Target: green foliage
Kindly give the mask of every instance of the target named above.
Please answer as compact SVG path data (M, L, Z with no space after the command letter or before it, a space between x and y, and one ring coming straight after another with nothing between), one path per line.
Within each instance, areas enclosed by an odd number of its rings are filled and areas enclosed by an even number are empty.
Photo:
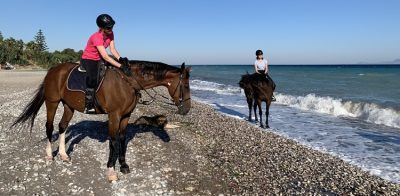
M24 46L24 42L21 40L16 40L13 38L8 38L2 41L1 42L1 50L0 48L2 54L0 57L0 62L3 63L8 62L12 64L22 64L27 63L26 59L23 58Z
M56 51L52 53L47 51L47 46L43 32L40 29L34 38L34 40L29 42L25 43L21 40L17 40L11 37L4 40L0 30L0 63L4 65L7 61L12 64L17 64L22 65L33 64L41 66L44 68L48 68L55 65L60 63L71 62L75 62L79 61L82 54L82 50L75 52L74 49L67 48L62 51Z
M52 59L51 60L53 63L53 65L56 64L70 62L75 62L79 61L83 51L82 50L77 52L74 51L74 49L67 48L62 51L61 52L56 50L52 55Z
M45 40L45 37L41 29L40 28L38 32L34 38L34 43L36 44L36 48L35 52L39 53L47 51L48 47L47 49L47 44Z

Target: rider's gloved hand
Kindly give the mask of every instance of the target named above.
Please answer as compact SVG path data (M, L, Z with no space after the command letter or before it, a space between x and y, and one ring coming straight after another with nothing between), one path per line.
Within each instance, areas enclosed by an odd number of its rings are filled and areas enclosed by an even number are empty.
M131 68L130 67L128 58L124 57L120 57L118 60L118 61L122 66L120 68L123 72L124 74L128 76L132 76Z

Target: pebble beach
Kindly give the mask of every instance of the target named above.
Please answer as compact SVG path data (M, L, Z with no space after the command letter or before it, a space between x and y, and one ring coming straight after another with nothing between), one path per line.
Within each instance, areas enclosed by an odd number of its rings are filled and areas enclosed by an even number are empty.
M41 108L31 133L28 128L21 126L11 129L9 127L33 96L36 90L46 73L45 71L8 71L0 70L0 195L167 195L400 195L400 185L370 174L334 156L314 150L242 120L230 117L216 111L211 106L192 100L192 107L188 115L182 116L175 113L177 108L156 100L150 105L138 105L131 116L128 137L127 162L132 172L125 175L119 173L120 180L110 184L105 180L106 163L108 158L107 115L88 115L76 112L67 131L67 149L72 161L66 164L57 158L51 162L45 160L46 139L44 126L46 119L45 106ZM150 128L146 129L132 123L140 116L166 115L169 123L178 127L164 130ZM60 103L54 124L56 128L54 135L53 152L57 152L57 125L62 115L62 108ZM166 94L165 88L155 88L160 93ZM144 92L143 99L149 99Z

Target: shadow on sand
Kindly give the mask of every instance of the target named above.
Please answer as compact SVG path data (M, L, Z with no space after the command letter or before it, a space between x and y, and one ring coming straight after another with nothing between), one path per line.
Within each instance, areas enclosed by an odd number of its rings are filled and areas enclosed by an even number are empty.
M215 104L217 110L223 113L230 114L228 115L236 116L243 119L247 119L247 116L241 113L234 110L228 108L222 105L217 103L212 103Z
M78 123L70 126L69 125L66 135L66 139L65 143L71 142L70 143L67 150L67 154L70 155L74 150L74 146L80 142L87 137L97 140L102 143L106 142L108 139L108 121L105 122L101 121L82 121ZM126 141L127 143L133 139L136 135L142 133L151 132L165 142L169 142L170 138L168 134L165 129L154 126L149 125L135 124L128 124L126 134ZM53 135L53 138L58 139L58 133ZM53 152L54 157L58 153L58 149Z

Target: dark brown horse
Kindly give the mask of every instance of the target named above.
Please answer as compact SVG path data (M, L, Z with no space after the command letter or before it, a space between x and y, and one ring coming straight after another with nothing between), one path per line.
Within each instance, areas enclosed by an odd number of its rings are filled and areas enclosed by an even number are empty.
M108 114L108 135L110 139L109 144L109 158L107 164L108 170L107 175L109 182L118 179L115 169L116 160L118 159L121 166L119 170L123 173L130 173L129 166L126 164L125 157L127 147L126 138L126 129L131 114L138 102L138 94L139 90L156 86L164 86L168 88L168 91L178 109L178 113L184 115L188 113L191 106L189 82L189 77L190 67L186 68L184 64L179 68L160 63L139 61L130 61L133 77L127 77L119 69L107 69L105 74L103 83L97 92L96 97L98 104L96 108L96 113L104 113ZM85 93L74 91L69 91L66 86L68 74L78 64L68 63L64 63L56 66L50 69L44 79L37 91L36 95L26 107L23 112L14 123L13 126L19 123L23 123L30 120L31 130L34 123L34 120L43 103L45 103L47 112L46 131L48 142L46 149L47 159L52 160L53 158L51 144L54 117L59 103L62 102L64 107L64 112L59 125L60 142L59 149L60 158L65 161L69 161L69 157L65 150L65 132L75 111L83 112L85 107Z
M246 96L246 100L248 104L249 112L249 116L248 120L252 122L252 108L254 108L255 121L258 122L257 110L257 106L259 110L260 122L260 127L264 128L262 117L262 102L266 102L266 110L265 114L266 114L265 128L269 128L269 122L268 124L269 115L269 111L272 100L273 90L274 92L273 83L267 79L265 74L260 74L254 73L256 74L248 74L242 75L239 85L244 91Z

